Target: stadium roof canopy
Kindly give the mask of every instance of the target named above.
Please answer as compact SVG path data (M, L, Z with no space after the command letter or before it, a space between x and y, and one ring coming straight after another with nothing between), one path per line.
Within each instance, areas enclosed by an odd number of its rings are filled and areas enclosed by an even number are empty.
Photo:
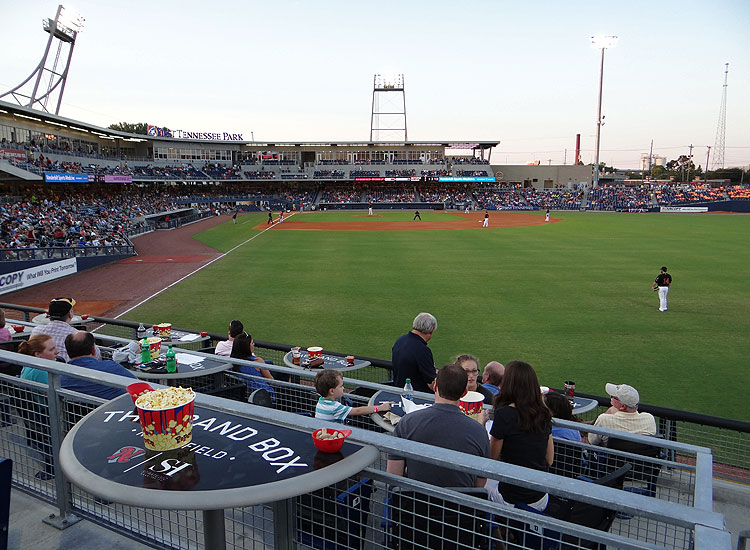
M86 132L104 139L120 139L124 141L138 142L147 141L161 141L173 143L203 143L245 145L251 147L266 147L270 146L289 147L307 147L314 146L331 147L342 146L346 147L355 146L379 147L388 146L436 146L459 150L483 150L490 149L499 145L500 141L446 140L414 141L399 142L373 141L341 141L319 142L285 141L251 141L186 139L127 133L56 115L6 102L0 100L0 112L23 118L73 130Z

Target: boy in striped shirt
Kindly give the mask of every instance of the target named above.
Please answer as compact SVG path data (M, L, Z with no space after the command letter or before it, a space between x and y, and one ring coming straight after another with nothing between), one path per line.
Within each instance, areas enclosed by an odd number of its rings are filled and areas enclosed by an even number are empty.
M391 403L384 403L380 405L353 407L342 404L339 400L344 394L343 378L340 372L333 369L324 369L317 374L314 381L315 387L320 396L315 412L315 417L333 422L343 423L348 416L363 415L389 411Z

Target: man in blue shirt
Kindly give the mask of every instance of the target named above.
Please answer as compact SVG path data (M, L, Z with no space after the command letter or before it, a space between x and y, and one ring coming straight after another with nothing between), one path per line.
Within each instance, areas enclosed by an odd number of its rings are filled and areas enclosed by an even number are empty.
M135 379L135 375L118 363L110 360L100 361L95 358L95 342L93 334L85 331L77 331L68 335L65 340L65 346L70 359L68 363L74 365L91 369L102 372L124 376ZM94 383L90 381L61 375L61 384L63 388L106 399L113 399L126 393L123 389Z
M432 353L427 345L437 327L437 319L429 313L422 312L413 320L413 329L408 333L397 340L392 349L392 364L394 379L394 386L403 387L408 377L411 381L414 391L433 393L434 389L434 383L436 372Z

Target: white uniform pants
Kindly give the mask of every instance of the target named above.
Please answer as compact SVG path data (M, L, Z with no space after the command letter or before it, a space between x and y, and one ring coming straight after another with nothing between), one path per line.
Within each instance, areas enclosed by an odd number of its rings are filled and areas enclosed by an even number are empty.
M658 287L658 292L660 304L659 309L661 311L666 311L668 308L667 302L667 298L669 291L669 287L665 286Z
M483 223L483 227L488 227L488 218L484 218Z

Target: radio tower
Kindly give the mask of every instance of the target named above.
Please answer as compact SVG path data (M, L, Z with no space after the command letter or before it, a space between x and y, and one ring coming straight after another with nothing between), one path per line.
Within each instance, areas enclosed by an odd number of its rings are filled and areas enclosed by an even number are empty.
M727 87L728 71L729 63L725 63L725 68L723 89L715 143L714 149L713 170L724 169L725 149L726 112Z
M53 95L57 94L57 99L53 114L59 114L61 104L76 39L84 24L84 19L79 15L59 5L54 19L44 19L43 28L49 35L46 47L40 62L34 70L22 83L0 96L1 99L8 95L21 106L28 107L33 109L37 107L49 113L48 102ZM61 73L58 67L61 61L64 67ZM56 51L52 57L53 43L56 47Z

